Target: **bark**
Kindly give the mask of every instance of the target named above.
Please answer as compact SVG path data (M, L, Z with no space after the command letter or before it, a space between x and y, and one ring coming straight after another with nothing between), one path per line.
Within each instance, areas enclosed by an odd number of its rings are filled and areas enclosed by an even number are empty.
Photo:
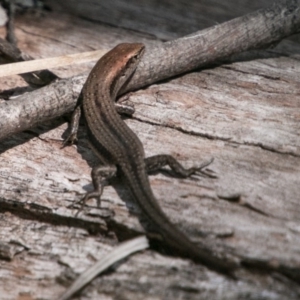
M283 38L298 32L300 28L300 0L289 0L274 4L271 8L259 11L233 20L221 25L216 26L170 42L147 45L147 50L130 83L124 88L123 92L131 91L196 69L225 58L231 55L251 49L266 47L279 41ZM24 130L73 110L80 91L87 76L80 76L56 83L38 91L33 92L7 104L3 104L1 108L0 123L1 132L0 140L14 133Z
M285 39L274 49L250 52L238 57L234 57L222 64L186 74L132 93L129 98L135 104L136 114L125 122L137 133L144 145L147 156L163 153L172 154L186 166L196 165L214 156L214 163L206 170L217 176L185 179L175 178L166 172L154 174L150 177L151 185L160 204L171 220L195 242L204 243L221 256L229 256L240 262L242 267L236 274L238 280L233 280L187 260L174 257L167 253L150 250L134 255L98 278L82 291L81 298L94 299L299 299L300 249L299 189L300 179L299 104L300 84L299 43ZM79 145L61 149L62 136L68 126L62 117L3 140L0 145L0 211L0 258L0 293L4 299L31 298L55 299L64 291L74 278L119 243L144 231L139 218L139 209L120 180L116 178L105 188L101 209L92 199L84 211L76 215L77 209L71 206L91 189L90 168L98 162L88 146L83 128L80 128ZM140 33L90 22L56 12L48 12L41 16L24 14L15 20L20 49L33 57L46 57L101 48L109 48L120 42L143 42L149 45L161 42ZM91 69L92 63L53 71L61 77L69 77ZM1 89L5 90L27 85L15 76L1 81ZM81 88L79 84L68 109L54 112L53 117L71 109ZM67 78L55 83L58 87L71 83ZM58 88L54 98L59 102L63 95ZM50 86L29 94L40 93Z

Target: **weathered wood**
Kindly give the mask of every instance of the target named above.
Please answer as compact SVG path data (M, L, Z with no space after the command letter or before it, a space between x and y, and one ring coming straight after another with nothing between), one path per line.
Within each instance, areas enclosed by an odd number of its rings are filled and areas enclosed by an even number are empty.
M89 20L106 23L115 26L131 29L135 31L146 32L153 35L158 38L168 40L176 38L207 28L260 9L269 8L274 2L273 0L255 1L227 0L226 2L221 0L210 0L194 1L176 0L176 2L169 0L160 1L148 0L143 0L142 6L139 0L133 0L126 2L118 0L110 0L109 2L89 0L81 1L73 0L57 1L49 0L45 2L56 10L62 9Z
M171 41L164 43L157 42L153 44L146 42L146 52L129 83L121 90L120 94L138 89L163 80L203 67L234 54L238 54L246 50L269 46L270 44L277 43L282 39L298 31L300 27L300 0L288 0L275 4L267 10L261 10L208 29ZM77 76L48 86L44 89L22 96L18 99L0 107L1 111L0 118L0 140L8 136L54 118L70 111L74 108L78 94L85 80L85 76ZM53 79L54 75L50 73L50 78Z
M234 281L193 263L149 250L136 255L95 281L82 292L89 299L182 299L299 299L300 250L299 187L300 182L299 107L300 82L299 43L284 41L274 49L256 52L219 66L188 74L138 91L129 96L136 109L134 117L125 121L139 136L144 144L147 156L162 153L174 154L185 165L193 165L214 156L214 163L208 168L219 178L177 179L160 173L151 176L151 185L160 204L172 221L196 242L204 243L221 255L229 255L248 265L237 273L238 281ZM89 149L81 128L78 145L61 149L62 136L68 124L60 119L7 139L0 144L0 210L0 258L0 293L5 299L30 298L55 299L70 283L70 278L82 271L119 242L144 231L137 217L139 211L126 189L117 179L112 181L113 185L105 188L101 210L97 208L95 201L89 201L89 208L75 217L76 210L69 206L82 197L87 189L91 189L90 168L97 160ZM18 18L16 26L21 49L34 57L44 57L108 47L123 41L148 40L140 34L92 23L61 14L49 13L41 18L24 16ZM56 71L63 78L92 68L92 63ZM1 89L11 88L19 84L16 77L1 82ZM97 32L98 39L90 39Z

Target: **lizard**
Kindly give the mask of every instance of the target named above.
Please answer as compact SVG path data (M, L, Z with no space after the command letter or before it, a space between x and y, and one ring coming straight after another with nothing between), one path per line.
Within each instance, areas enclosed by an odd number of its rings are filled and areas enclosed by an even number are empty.
M169 247L178 255L203 264L222 273L231 274L236 267L235 263L220 258L208 251L196 246L188 237L173 225L160 207L152 191L148 177L148 171L158 169L167 165L176 173L183 177L187 177L198 172L204 166L185 169L177 160L170 155L158 155L146 158L143 146L136 134L127 126L118 113L124 111L124 107L115 103L119 91L128 82L135 71L145 51L145 46L140 43L124 43L118 45L102 57L96 64L90 73L84 85L82 92L82 99L73 114L69 134L64 143L73 143L77 138L76 136L79 124L79 120L82 112L86 127L88 140L92 148L101 161L101 165L94 167L91 174L94 190L87 193L82 200L84 202L90 198L96 198L99 206L103 187L103 180L113 177L118 172L122 175L134 199L138 204L142 212L150 221L162 240ZM133 112L128 110L129 114Z

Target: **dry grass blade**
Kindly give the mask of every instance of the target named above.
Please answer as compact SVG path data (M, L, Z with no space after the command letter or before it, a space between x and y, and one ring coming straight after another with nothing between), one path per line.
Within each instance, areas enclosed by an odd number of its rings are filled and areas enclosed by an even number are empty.
M0 67L0 77L26 73L47 69L49 69L75 64L83 63L91 61L97 60L108 51L102 50L95 50L97 51L92 51L61 56L52 58L39 59L35 60L20 62L13 63L2 65Z
M95 264L78 277L77 279L63 295L58 300L64 300L68 299L77 292L94 278L101 272L105 270L120 260L130 255L135 252L143 250L149 247L148 239L144 236L139 237L123 243L118 246L105 256L103 257Z

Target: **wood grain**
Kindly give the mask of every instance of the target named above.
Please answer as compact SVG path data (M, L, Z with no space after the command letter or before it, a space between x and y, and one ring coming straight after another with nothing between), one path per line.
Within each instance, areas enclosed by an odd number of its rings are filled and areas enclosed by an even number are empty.
M97 279L81 293L89 299L299 299L300 239L299 200L300 169L299 150L299 88L300 84L299 43L285 40L273 49L249 52L240 57L234 57L220 65L193 72L140 90L130 95L130 100L135 104L136 112L127 122L144 143L147 156L162 153L174 154L186 167L214 157L214 163L208 168L218 178L178 179L161 172L150 177L155 195L166 213L174 223L196 242L205 243L214 251L240 259L244 266L238 274L238 281L234 281L194 263L150 250L132 257ZM70 206L91 188L90 169L97 161L88 146L83 131L79 131L79 145L61 149L62 136L67 128L64 118L59 118L6 139L0 143L0 207L1 239L0 248L0 293L7 299L30 298L53 299L62 293L76 275L82 272L116 244L144 231L138 218L139 210L120 181L116 179L104 191L103 207L97 209L95 201L90 201L88 209L76 216L76 210ZM99 24L53 12L42 17L23 15L17 19L17 34L21 49L34 57L43 57L110 47L122 41L142 41L150 44L154 42L148 35ZM72 76L91 69L92 64L54 70L61 77ZM13 76L0 82L2 90L27 85ZM57 100L61 96L57 89Z

